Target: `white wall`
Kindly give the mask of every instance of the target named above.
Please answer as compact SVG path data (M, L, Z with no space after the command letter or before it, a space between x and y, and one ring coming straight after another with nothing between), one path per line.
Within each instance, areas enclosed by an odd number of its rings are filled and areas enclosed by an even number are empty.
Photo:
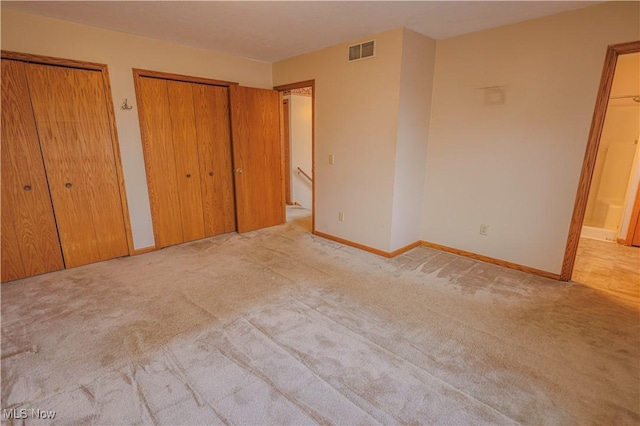
M315 187L316 193L315 220L316 230L384 251L390 251L391 221L393 200L398 112L403 29L396 29L358 41L376 39L376 57L351 63L347 62L347 43L275 63L273 67L273 86L315 79ZM338 211L345 212L345 222L338 222ZM328 165L329 154L335 154L335 165Z
M312 183L304 176L298 173L297 168L299 167L312 177L312 100L311 96L307 96L291 94L289 99L291 148L290 153L291 175L291 194L292 202L297 203L308 209L312 209Z
M138 68L238 82L243 85L271 89L271 64L136 36L24 13L2 7L1 46L6 50L108 64L114 105L134 242L136 248L151 246L154 242L144 164L132 72L132 68ZM134 110L124 111L118 108L126 97Z
M425 196L422 235L424 240L556 273L560 272L575 197L603 63L607 45L639 39L639 4L635 2L608 2L603 4L441 41L437 45L432 113L426 161ZM482 87L501 86L505 96L504 103L486 104ZM478 235L480 224L489 224L488 236Z
M434 40L404 28L403 33L399 107L396 149L391 242L391 252L420 240L424 190L425 160L430 119L436 44Z

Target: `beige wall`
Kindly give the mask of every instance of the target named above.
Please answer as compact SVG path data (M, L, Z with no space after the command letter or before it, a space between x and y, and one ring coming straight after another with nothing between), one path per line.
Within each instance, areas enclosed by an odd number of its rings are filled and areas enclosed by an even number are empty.
M271 64L136 36L14 11L2 7L1 49L108 64L110 76L129 207L135 248L149 247L154 243L144 165L132 73L132 68L138 68L232 81L248 86L271 88ZM118 107L126 97L134 107L133 111L123 111Z
M342 44L275 63L273 67L274 86L314 79L316 84L315 127L315 224L318 231L386 251L390 250L391 223L394 183L396 136L397 130L403 29L396 29L361 40L376 39L376 54L374 58L348 63L347 58L347 44ZM339 223L337 214L344 211L345 221ZM335 165L329 165L328 157L335 154Z
M404 28L403 34L400 91L395 165L391 243L391 252L420 240L421 226L421 215L423 207L425 163L430 116L436 46L436 41Z
M290 129L291 147L290 151L291 175L291 195L292 201L308 209L312 209L312 184L306 177L296 171L298 166L307 173L312 174L312 97L292 94L290 97Z
M441 41L437 45L433 103L426 162L425 199L422 235L424 240L556 273L560 272L580 172L607 45L639 39L639 4L635 2L608 3ZM500 86L505 96L503 103L486 102L482 87ZM480 224L489 224L488 236L479 234Z

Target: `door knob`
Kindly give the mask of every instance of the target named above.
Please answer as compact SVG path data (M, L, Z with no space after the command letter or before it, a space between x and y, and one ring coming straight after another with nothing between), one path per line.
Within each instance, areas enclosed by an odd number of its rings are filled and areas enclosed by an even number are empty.
M191 178L192 175L190 174L186 174L187 179L188 178Z
M72 187L72 183L68 182L65 184L66 189L67 188L71 188Z
M234 172L239 173L243 173L243 169L242 168L238 168L234 170Z
M209 176L214 176L214 172L209 172Z
M29 191L33 188L29 185L26 185L22 188L26 191Z

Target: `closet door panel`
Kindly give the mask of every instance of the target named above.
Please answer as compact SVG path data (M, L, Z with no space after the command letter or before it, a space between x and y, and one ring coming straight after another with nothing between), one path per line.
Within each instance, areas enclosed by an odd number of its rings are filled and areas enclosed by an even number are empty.
M279 96L277 91L236 86L231 86L230 90L233 156L235 170L234 177L236 193L237 224L239 232L244 232L284 223L284 211L283 188L280 141Z
M192 91L192 83L173 81L167 81L168 96L171 109L172 136L174 149L180 212L184 242L205 237L201 189L201 182L195 124L195 116Z
M66 266L71 267L127 255L128 249L107 108L107 101L100 72L87 70L32 64L27 64L27 73L35 116L60 238Z
M231 153L231 143L229 113L229 99L228 88L216 86L196 84L192 86L195 111L195 118L200 164L205 233L206 237L234 231L236 228Z
M1 135L1 233L2 267L1 281L7 281L61 269L64 267L48 186L26 80L24 63L16 61L2 60L1 89L2 94Z
M138 94L139 114L150 198L156 247L160 248L184 242L182 230L182 225L175 158L172 136L171 113L167 90L167 81L161 79L141 77L138 81Z

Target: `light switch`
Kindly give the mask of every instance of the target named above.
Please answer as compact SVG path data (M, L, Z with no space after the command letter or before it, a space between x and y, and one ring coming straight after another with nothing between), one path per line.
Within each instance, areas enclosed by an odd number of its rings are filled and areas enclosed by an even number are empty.
M329 154L329 163L330 165L334 165L335 163L335 158L334 154Z

